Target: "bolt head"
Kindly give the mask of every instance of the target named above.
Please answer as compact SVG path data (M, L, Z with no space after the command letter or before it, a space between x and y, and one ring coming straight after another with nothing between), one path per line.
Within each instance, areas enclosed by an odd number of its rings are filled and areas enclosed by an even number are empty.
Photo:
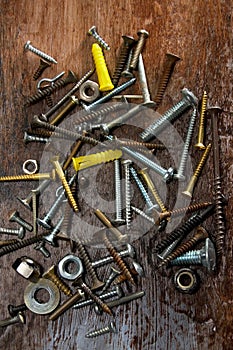
M96 26L92 26L88 31L88 35L92 35L92 34L96 33Z
M203 250L202 260L203 266L204 266L209 270L207 271L211 272L215 271L216 267L216 254L214 245L210 239L208 237L205 242L205 246Z
M189 103L190 103L194 106L196 107L198 103L198 99L197 98L191 91L186 88L182 89L182 92L183 98L187 99Z
M144 36L146 38L150 37L149 36L149 34L146 30L142 29L140 30L139 30L137 34L139 35L137 36Z
M31 41L27 41L25 45L24 46L24 50L27 51L28 50L31 43Z
M125 45L131 46L132 44L136 42L134 38L132 36L122 35L123 40Z
M134 74L128 70L124 70L121 74L122 77L129 78L133 78L134 76Z
M19 239L23 239L25 236L25 231L26 231L24 227L21 226L19 229L18 236Z

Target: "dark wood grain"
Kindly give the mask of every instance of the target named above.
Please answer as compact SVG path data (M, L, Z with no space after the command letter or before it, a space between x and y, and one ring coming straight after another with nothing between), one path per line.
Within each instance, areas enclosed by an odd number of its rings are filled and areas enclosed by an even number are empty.
M39 63L39 58L29 52L24 52L23 47L27 40L56 59L58 63L47 70L44 76L52 77L64 70L72 69L81 78L93 65L91 51L92 38L87 36L87 31L92 25L96 25L100 34L111 45L111 50L105 54L110 73L114 71L116 58L121 42L121 35L125 34L137 37L137 30L144 28L150 34L143 52L143 57L152 98L156 93L166 52L171 52L183 58L176 67L159 110L160 114L180 99L180 90L187 86L200 100L204 89L208 92L208 105L219 105L224 109L219 122L221 167L223 192L228 199L226 210L226 233L223 259L219 262L217 274L211 276L202 268L197 269L201 277L201 288L193 295L182 295L173 288L171 270L164 276L155 270L155 258L152 252L157 239L153 230L134 242L138 258L144 267L146 278L138 278L137 290L144 290L147 295L142 299L116 309L117 334L100 337L94 340L86 339L85 334L96 327L104 326L110 321L107 316L97 317L92 309L70 310L55 322L49 321L47 316L42 316L27 312L27 324L0 329L0 349L42 349L46 350L87 349L107 350L198 349L231 349L233 340L232 327L232 258L233 234L231 223L233 205L232 200L233 159L232 144L232 1L223 0L189 1L180 0L140 1L65 1L57 0L21 1L1 0L0 74L1 108L0 143L1 175L20 174L22 170L22 163L30 157L40 161L44 146L39 144L23 144L23 132L29 125L33 115L47 109L44 102L28 108L24 108L25 99L36 91L32 76ZM61 242L58 249L51 248L52 257L48 261L31 247L1 258L1 282L0 287L1 319L8 317L7 304L22 304L24 290L28 283L10 267L17 257L27 255L36 259L46 268L70 251L67 243ZM24 218L31 222L31 214L17 201L16 196L26 197L35 184L23 183L1 183L0 188L1 227L16 227L8 221L11 212L17 208ZM210 158L195 191L195 200L212 199L212 162ZM181 135L185 135L188 120L187 116L175 124ZM108 200L114 199L108 184L101 191L101 195ZM215 224L212 217L205 226L214 237ZM200 154L194 150L192 154L193 166L197 164ZM206 140L211 140L211 127L208 119ZM128 91L132 93L140 91L138 83ZM96 251L90 249L91 258L96 258ZM132 137L129 129L124 129L125 135ZM125 287L126 293L136 289Z

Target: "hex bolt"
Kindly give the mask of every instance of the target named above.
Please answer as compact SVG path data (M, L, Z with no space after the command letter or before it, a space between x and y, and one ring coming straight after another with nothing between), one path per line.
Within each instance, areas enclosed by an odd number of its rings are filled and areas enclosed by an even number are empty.
M90 332L86 334L85 335L86 338L94 338L99 336L102 335L109 333L117 333L115 322L111 321L109 325L103 328L100 328Z
M24 205L24 206L30 210L32 210L31 201L32 203L32 192L30 192L28 196L24 199L22 199L19 197L16 198ZM42 193L49 185L51 181L52 180L49 179L41 181L39 185L35 190L37 194Z
M28 50L39 56L44 59L52 63L58 64L57 63L57 61L52 57L38 49L33 46L32 45L30 41L27 41L25 45L24 46L25 51Z
M95 39L104 49L109 50L110 50L110 47L101 36L97 33L96 26L92 26L88 31L88 35L90 35L94 37Z
M4 327L18 323L20 323L25 324L26 320L24 314L21 312L20 311L17 315L11 318L6 318L8 319L2 320L0 322L0 327Z
M40 59L40 63L38 67L33 75L33 80L37 80L42 74L45 70L46 69L52 65L43 59Z
M205 267L206 267L209 272L213 272L215 270L216 266L216 257L214 245L211 240L208 237L205 241L205 244L202 249L189 251L182 255L174 259L169 263L172 265L201 265Z
M111 267L111 272L108 278L105 283L105 284L102 290L101 289L101 293L100 295L104 294L108 289L117 276L118 276L122 273L121 272L113 267Z
M147 107L154 108L156 104L155 102L151 100L150 94L148 86L146 74L143 59L142 54L139 55L138 64L138 72L140 87L142 92L144 103L148 104L147 105Z
M31 232L33 230L33 226L25 221L25 220L21 218L18 211L14 211L10 216L9 221L13 222L17 222L19 225L23 227L27 230Z
M49 251L45 246L45 242L43 241L39 242L34 248L36 250L40 251L45 258L49 258L51 255Z
M51 232L47 235L43 236L43 240L51 245L55 247L56 245L57 247L56 237L59 232L60 232L60 228L62 224L63 220L63 215L59 220L57 224L56 224Z
M14 235L18 237L19 239L23 239L25 236L25 228L21 226L19 229L15 229L5 228L0 227L0 233L11 235Z
M114 221L114 223L118 224L122 224L126 221L122 218L122 197L121 178L120 163L119 159L115 159L117 160L114 160L114 176L115 194L115 203L116 217Z
M166 127L173 121L179 117L180 116L188 109L192 107L196 107L198 101L194 94L186 88L185 87L182 91L183 98L176 104L174 105L169 109L158 119L143 131L140 135L141 139L145 142L149 141L151 139L155 136L156 136Z
M139 56L141 53L145 44L147 37L148 39L149 34L146 30L142 29L143 30L139 30L137 34L138 34L138 40L135 46L132 57L130 64L130 70L134 70L136 69L138 64Z
M205 119L206 115L207 99L207 94L205 90L203 93L202 100L200 116L199 128L198 133L198 139L196 145L195 143L195 147L199 148L200 149L205 149L204 140Z
M49 139L50 138L44 137L43 137L27 134L29 133L25 131L24 133L24 137L23 139L25 144L29 143L30 142L48 143Z
M154 100L157 108L159 105L162 101L166 88L168 84L173 71L176 64L180 59L180 57L170 53L166 53L164 67L163 72L159 81L157 92Z
M125 160L121 162L124 168L125 178L125 216L126 226L127 230L129 230L131 225L131 191L130 172L130 166L132 163L132 161L130 160Z
M105 257L100 259L92 262L92 267L97 268L113 262L114 262L114 260L112 256L107 256ZM121 258L125 257L129 257L134 258L136 253L134 247L128 243L127 244L127 249L125 250L119 251L118 253Z
M26 305L27 304L23 304L16 306L15 306L11 304L9 304L7 308L8 308L8 313L9 311L10 316L14 317L18 315L18 313L23 311L27 311L28 309Z
M173 168L169 167L171 168L166 169L157 164L150 159L138 152L127 147L123 146L122 149L123 151L129 155L134 159L137 160L151 169L161 176L162 176L163 180L168 183L169 182L173 179L174 173L174 172Z
M70 288L60 279L55 271L55 265L54 265L48 269L43 275L42 277L50 280L58 287L60 291L62 291L65 295L70 296L73 294Z
M189 127L188 128L186 138L183 147L182 155L181 156L178 170L176 174L174 174L174 178L180 180L180 181L184 181L185 179L185 174L184 174L187 162L188 157L188 153L190 146L193 134L196 118L196 108L194 108L191 116L190 119Z

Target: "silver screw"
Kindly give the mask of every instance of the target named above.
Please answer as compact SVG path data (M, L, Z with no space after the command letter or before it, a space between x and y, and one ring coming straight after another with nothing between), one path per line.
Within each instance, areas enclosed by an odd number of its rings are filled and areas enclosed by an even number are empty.
M144 103L147 103L147 106L152 108L155 107L156 103L153 101L151 99L146 76L144 64L142 54L139 55L138 66L138 71L140 86L141 88L144 101Z
M42 241L34 247L34 249L40 251L43 255L45 258L49 258L51 255L47 248L45 247L45 243L46 242Z
M176 258L171 261L171 265L201 265L205 267L206 267L209 272L214 271L216 267L216 255L214 245L208 237L205 242L205 244L203 248L199 250L194 250L187 252L181 256Z
M4 228L0 227L0 233L11 235L19 236L18 237L19 239L23 239L25 235L25 228L23 227L18 228L20 229L16 229Z
M43 236L43 240L53 246L56 246L56 242L55 240L57 235L60 231L60 228L62 224L63 220L63 215L59 220L57 224L56 225L50 233L51 234L49 234L45 236Z
M85 335L86 338L92 338L109 333L117 333L116 327L114 322L110 322L110 324L106 327L98 329L94 331L90 332Z
M24 47L25 50L28 50L34 53L40 57L41 57L50 62L57 64L57 62L54 58L43 52L33 46L32 46L30 41L27 41Z
M36 142L47 143L49 140L49 138L41 137L33 135L31 135L26 132L24 133L24 137L23 139L25 144L26 144L30 142Z
M118 224L122 224L126 221L122 218L122 197L121 178L120 163L119 159L115 159L117 160L114 160L114 171L115 189L115 202L116 218L114 221L114 223Z
M89 29L88 34L89 35L93 36L96 40L104 49L109 50L110 50L110 47L109 46L104 40L97 32L96 30L96 26L93 26Z
M17 315L11 318L6 318L8 319L2 320L0 322L0 327L4 327L18 323L26 324L25 323L25 317L23 313L21 312L20 311Z
M126 226L127 230L129 230L131 225L131 187L130 176L130 172L129 168L132 163L132 161L130 160L124 160L122 163L124 167L125 177L125 210Z
M101 295L107 291L111 284L114 280L115 278L121 274L121 272L113 267L111 267L111 272L107 280L106 281L104 286L102 290L101 289L101 294L99 295Z
M32 225L28 223L23 219L20 216L18 211L14 211L10 216L9 221L14 222L16 222L27 230L31 232L33 229Z
M159 254L157 254L157 257L162 260L168 257L174 250L180 241L180 239L177 239L173 242Z
M98 260L92 262L92 267L97 268L113 262L114 261L112 256L108 256L103 258L102 258ZM129 244L127 244L127 249L119 252L118 253L121 258L125 257L129 257L134 258L135 256L135 250L133 246Z
M179 167L177 173L178 174L174 174L174 178L184 181L185 180L185 176L184 173L187 162L188 157L188 153L191 142L192 137L194 129L196 118L196 109L195 107L191 116L189 125L185 142L183 147L183 151L181 157Z
M186 88L185 87L182 91L183 98L176 104L174 105L169 109L158 119L143 131L140 135L141 139L145 142L149 141L152 138L157 135L166 127L173 121L179 117L184 111L191 107L196 107L198 101L194 94Z
M148 221L153 224L155 224L154 218L153 218L149 216L141 210L140 209L133 206L131 206L131 209L138 214L144 218Z

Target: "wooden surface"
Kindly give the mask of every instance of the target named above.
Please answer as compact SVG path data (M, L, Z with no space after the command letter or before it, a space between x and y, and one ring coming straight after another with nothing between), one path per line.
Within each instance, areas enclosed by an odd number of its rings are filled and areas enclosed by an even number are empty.
M55 322L49 321L47 316L41 316L28 312L26 325L11 326L0 330L0 349L40 349L47 350L90 349L105 350L202 349L231 349L233 340L232 327L232 229L231 224L232 208L232 129L232 1L222 0L192 1L188 0L134 1L50 1L7 1L1 0L1 50L0 54L1 106L0 143L1 175L22 173L22 162L31 157L40 161L44 146L39 144L24 145L23 134L34 114L46 111L46 105L41 103L27 109L23 107L26 97L35 93L35 83L32 76L39 63L38 57L22 49L28 39L37 47L55 57L58 62L43 75L51 77L64 70L72 69L80 78L93 66L91 52L92 39L85 34L92 25L96 25L99 33L111 45L111 50L105 54L109 69L112 75L122 35L127 34L136 37L138 29L146 29L150 35L143 54L152 100L155 96L166 52L171 52L181 57L167 89L160 113L180 99L180 89L188 87L200 100L204 89L208 92L208 104L221 106L223 110L219 124L223 193L228 199L226 210L226 234L223 260L218 264L218 273L212 276L203 268L197 269L201 277L201 288L193 295L182 295L173 288L171 271L165 276L155 271L155 260L152 250L157 242L153 229L133 243L136 249L138 259L144 267L146 278L138 278L137 288L125 287L126 292L143 289L147 295L142 299L116 309L117 334L103 336L93 340L83 337L87 332L97 327L105 326L110 318L106 316L99 317L90 309L70 310ZM69 251L69 246L64 242L56 249L51 247L52 257L49 262L31 247L0 258L1 282L0 287L1 319L8 317L7 304L22 304L24 290L28 282L18 275L11 266L17 257L24 255L33 257L45 267L49 267ZM17 209L24 218L31 222L31 214L17 201L16 197L25 198L35 184L22 182L13 184L5 183L0 184L1 227L17 227L8 221L11 212ZM196 201L212 197L212 163L210 159L195 192ZM185 123L179 121L175 124L181 133L186 131ZM215 226L212 218L205 227L212 232ZM196 165L199 154L195 150L191 159ZM207 125L207 139L211 140L210 124L208 120ZM139 90L137 82L129 91L133 93ZM102 189L103 194L109 192L109 185ZM2 239L8 238L2 234Z

